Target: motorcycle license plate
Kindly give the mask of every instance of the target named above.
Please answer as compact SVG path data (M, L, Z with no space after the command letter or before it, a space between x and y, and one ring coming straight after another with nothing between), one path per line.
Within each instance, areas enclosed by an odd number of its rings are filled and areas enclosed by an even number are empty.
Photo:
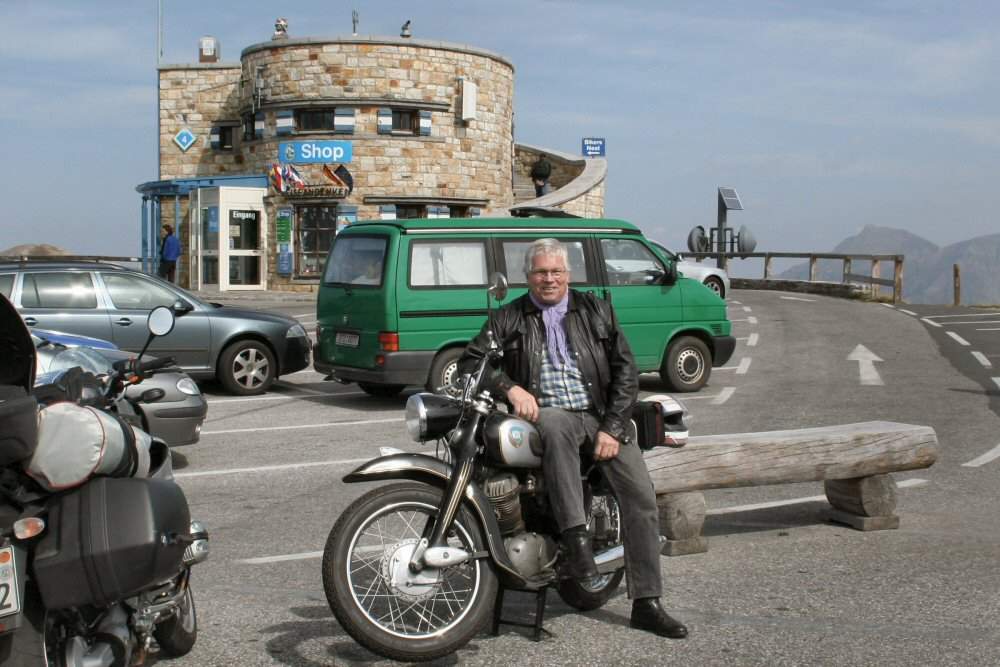
M17 587L16 572L13 547L7 546L0 549L0 617L18 613L20 609L19 597Z
M335 341L336 345L348 347L357 347L359 343L359 334L355 333L339 332L336 334Z

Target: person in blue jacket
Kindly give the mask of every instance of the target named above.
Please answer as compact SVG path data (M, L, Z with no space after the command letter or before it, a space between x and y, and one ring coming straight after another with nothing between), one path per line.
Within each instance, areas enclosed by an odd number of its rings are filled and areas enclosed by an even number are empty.
M171 224L165 224L161 227L163 231L160 252L159 276L171 282L175 282L176 263L181 253L180 243Z

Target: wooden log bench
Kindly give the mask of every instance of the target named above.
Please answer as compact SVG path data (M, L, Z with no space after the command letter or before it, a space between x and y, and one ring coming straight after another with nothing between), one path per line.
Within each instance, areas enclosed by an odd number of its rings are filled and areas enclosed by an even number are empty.
M658 448L645 457L657 493L661 532L667 539L663 554L682 555L707 551L707 542L701 534L706 512L703 490L815 481L823 481L827 500L831 503L830 520L861 530L898 529L899 519L896 514L896 485L890 473L927 468L935 462L937 455L937 437L931 427L875 421L843 425L792 430L694 437L681 449Z

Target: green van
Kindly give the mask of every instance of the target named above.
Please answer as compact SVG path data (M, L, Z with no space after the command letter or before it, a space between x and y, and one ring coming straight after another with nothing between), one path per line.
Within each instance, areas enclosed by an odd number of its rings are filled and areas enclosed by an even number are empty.
M528 290L522 263L527 246L536 238L553 237L564 243L569 251L571 287L611 301L630 344L640 372L658 372L671 391L694 392L706 383L713 367L727 363L735 347L724 301L701 283L677 275L676 266L660 255L635 225L619 220L568 218L464 218L367 221L351 225L337 236L327 259L317 304L317 341L313 359L316 370L342 382L357 382L363 391L376 396L395 396L407 385L421 385L436 391L455 380L457 361L468 341L479 331L487 316L489 275L502 271L511 286L504 304Z

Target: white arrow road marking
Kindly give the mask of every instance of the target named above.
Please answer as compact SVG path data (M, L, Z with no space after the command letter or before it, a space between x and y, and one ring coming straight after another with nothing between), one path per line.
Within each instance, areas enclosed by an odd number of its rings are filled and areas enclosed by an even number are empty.
M965 467L978 467L990 462L1000 457L1000 445L996 446L982 455L961 465Z
M781 296L780 299L804 302L809 302L811 303L816 301L813 299L789 296Z
M851 353L846 359L850 361L857 361L859 365L860 384L865 385L876 385L878 386L885 385L873 362L882 362L883 360L860 343Z
M991 368L992 364L989 360L983 353L976 351L971 351L972 356L985 368Z
M949 331L944 332L952 338L961 345L966 346L970 346L970 343L956 333Z
M810 502L827 501L826 495L819 495L817 496L803 497L785 500L742 505L711 509L706 510L706 515L717 515L750 511ZM906 480L898 483L896 487L903 488L920 486L928 483L928 480L917 478Z
M939 323L932 320L927 317L925 317L921 318L921 322L922 321L929 325L940 328L944 326Z

